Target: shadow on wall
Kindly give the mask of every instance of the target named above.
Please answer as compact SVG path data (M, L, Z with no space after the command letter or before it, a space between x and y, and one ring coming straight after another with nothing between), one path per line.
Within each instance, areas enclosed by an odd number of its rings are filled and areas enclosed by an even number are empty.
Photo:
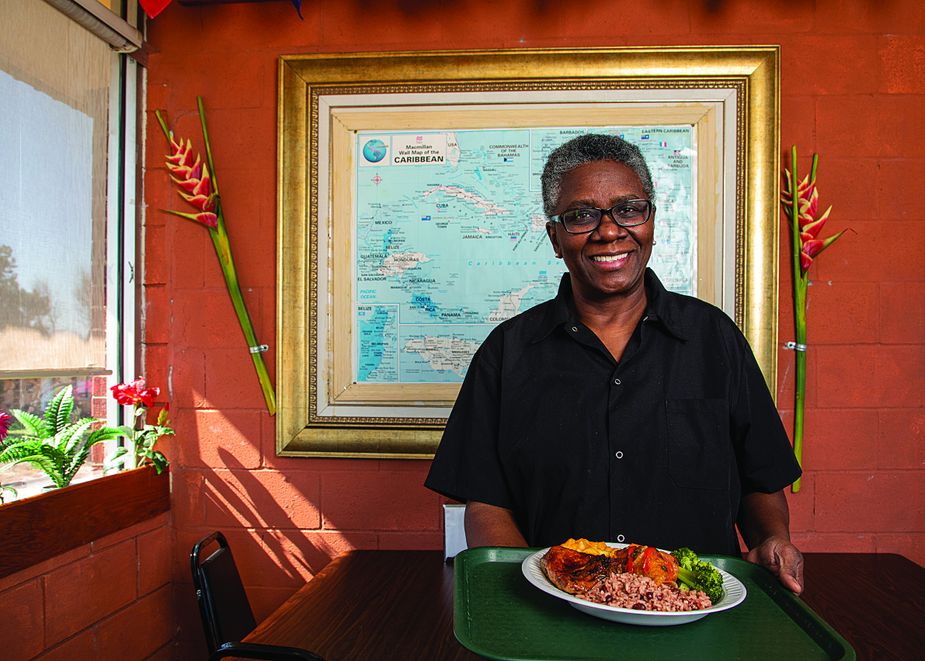
M192 490L188 494L188 518L179 521L176 555L181 561L176 595L179 619L176 653L179 658L197 658L205 643L190 575L189 554L194 542L215 530L221 530L228 539L255 615L259 621L271 612L301 585L330 561L331 551L312 543L300 526L301 521L292 521L292 513L279 503L275 494L266 486L228 450L218 449L218 456L227 471L203 470L188 468L177 471L201 475L200 479L191 481ZM306 507L314 509L317 495L293 489Z
M219 448L218 453L223 465L229 469L227 475L213 472L214 480L205 479L203 497L212 500L212 508L223 510L228 518L225 528L256 529L265 554L274 567L293 583L299 583L315 574L330 561L329 553L308 542L299 522L292 520L293 514L280 504L275 494L262 483L253 472L240 463L231 451ZM303 502L317 508L315 495L299 492ZM245 583L261 584L259 573L248 577L245 573ZM285 477L276 471L271 472L287 482ZM285 530L282 526L287 522L293 529ZM247 564L253 563L245 563L241 573L247 572ZM207 511L206 522L210 518Z

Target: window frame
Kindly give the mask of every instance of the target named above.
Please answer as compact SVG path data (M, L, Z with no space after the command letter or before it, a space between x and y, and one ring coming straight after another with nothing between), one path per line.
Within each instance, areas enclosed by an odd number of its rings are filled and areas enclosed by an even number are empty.
M110 51L110 68L106 154L105 249L105 361L106 403L104 424L115 425L132 424L131 413L108 395L108 388L135 378L140 362L140 318L136 305L141 298L140 262L143 253L140 241L144 236L138 229L143 221L143 206L136 203L142 193L140 158L144 150L142 106L144 95L145 72L142 59L144 38L136 26L143 18L136 0L123 0L120 4L127 19L121 17L96 0L43 0L50 6L106 44ZM44 477L38 476L26 484L27 495L19 494L0 503L0 508L32 498L36 483L44 483ZM65 378L74 371L63 369L59 372L42 370L33 373L37 378ZM74 485L92 482L107 476L94 475L76 479ZM29 373L17 372L12 378L30 378ZM113 448L107 448L107 457Z
M107 364L111 370L107 377L107 389L136 376L137 350L137 319L135 314L139 282L137 265L140 252L137 242L140 211L135 201L140 193L138 189L137 162L139 75L139 64L125 54L115 53L110 91L110 112L107 186L115 188L114 194L107 190L106 326L107 340ZM113 424L126 424L124 407L118 405L114 398L107 398L107 419Z

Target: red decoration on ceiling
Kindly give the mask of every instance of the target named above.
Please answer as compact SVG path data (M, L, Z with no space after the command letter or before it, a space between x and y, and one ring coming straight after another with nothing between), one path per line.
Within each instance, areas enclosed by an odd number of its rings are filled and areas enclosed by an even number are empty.
M142 7L148 17L153 19L158 15L170 4L172 0L139 0Z

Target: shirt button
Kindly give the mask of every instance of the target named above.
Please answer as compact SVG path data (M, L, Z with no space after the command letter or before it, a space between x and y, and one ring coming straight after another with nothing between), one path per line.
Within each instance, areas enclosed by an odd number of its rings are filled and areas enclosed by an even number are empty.
M578 332L578 330L577 326L572 326L571 328L572 332Z
M619 534L616 538L619 543L623 543L625 541L625 537L623 534Z
M624 455L623 451L618 451L615 453L615 457L618 459L622 459Z
M614 379L614 384L617 385L621 385L622 383L622 382L619 378L615 378L617 379Z

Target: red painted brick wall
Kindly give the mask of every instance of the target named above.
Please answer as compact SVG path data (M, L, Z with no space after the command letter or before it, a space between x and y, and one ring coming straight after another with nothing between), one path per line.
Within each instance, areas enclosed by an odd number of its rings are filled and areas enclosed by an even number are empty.
M816 263L809 300L809 365L805 476L802 493L791 497L794 538L807 550L899 552L925 564L925 520L922 465L925 460L925 306L925 4L915 0L768 3L763 0L562 1L510 0L503 2L399 0L303 2L304 22L298 19L288 1L187 8L175 3L151 24L147 109L164 108L180 134L198 139L195 95L204 96L239 275L261 340L273 344L275 335L276 67L279 54L337 51L685 44L780 44L782 48L781 119L783 152L796 142L804 156L820 151L819 185L824 202L834 204L831 229L853 229ZM145 204L147 208L144 272L146 365L151 383L168 387L178 437L167 450L173 459L176 577L189 583L184 555L198 536L218 527L228 532L259 617L265 614L337 553L348 548L440 548L440 500L421 486L428 463L407 461L282 459L274 456L274 426L268 417L207 236L202 228L159 212L178 203L161 166L162 136L149 114ZM780 340L793 337L786 236L782 229ZM791 423L793 354L780 351L778 399L786 422ZM190 597L180 598L182 637L195 640L199 625Z
M172 641L176 634L171 577L172 540L168 514L164 514L0 579L0 607L7 617L2 657L11 661L32 659L72 661L76 659L147 659L168 661L173 655Z

